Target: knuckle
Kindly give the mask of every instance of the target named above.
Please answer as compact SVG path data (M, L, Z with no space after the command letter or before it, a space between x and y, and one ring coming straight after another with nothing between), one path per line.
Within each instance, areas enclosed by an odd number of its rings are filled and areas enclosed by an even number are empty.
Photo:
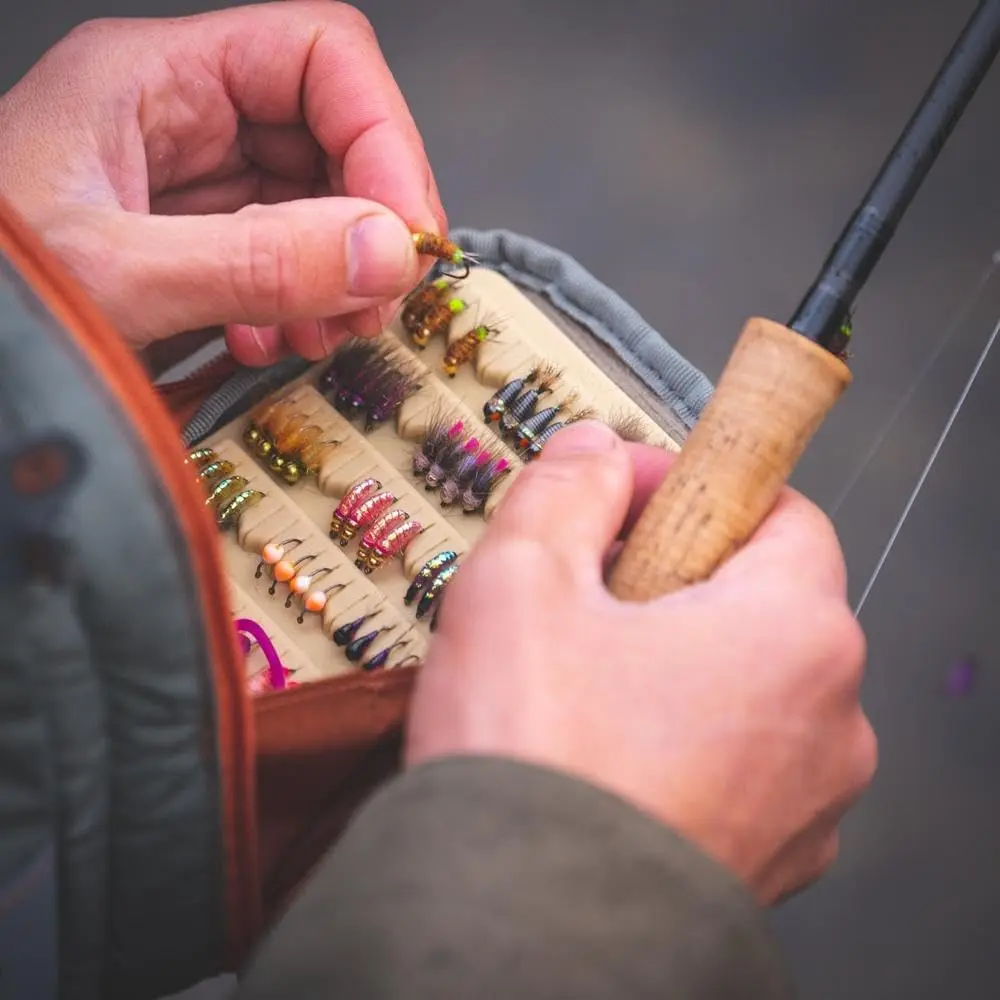
M375 31L370 21L364 13L352 4L342 2L338 2L333 5L332 13L338 27L360 36L371 38L375 38Z
M291 233L266 207L251 205L239 210L236 214L243 224L243 235L229 264L229 282L238 307L245 315L252 315L261 322L278 321L287 316L298 269L296 245Z
M815 565L823 564L825 568L824 576L829 576L839 593L846 589L847 577L846 561L836 528L831 518L818 506L801 494L790 490L786 510L787 521L795 537L794 542L796 548L808 551L810 560Z
M877 772L879 755L877 736L869 720L862 714L855 741L855 783L860 793L864 792L872 783Z
M61 44L66 47L83 43L91 44L97 40L103 40L109 33L122 30L122 23L117 19L107 17L91 18L75 26L64 36Z
M860 685L867 659L867 641L863 630L850 610L845 604L840 607L839 621L833 635L838 658L844 672L845 680L855 685Z
M798 851L781 879L778 892L769 894L771 902L782 902L814 885L822 879L836 863L840 852L840 833L834 829L810 834Z
M85 217L78 217L78 213L69 213L59 220L40 221L38 228L48 248L86 289L94 297L103 305L106 290L120 287L127 279L124 270L122 258L109 243L100 227L96 226Z
M798 516L810 521L814 530L818 527L833 533L834 529L832 521L821 508L802 492L786 485L784 489L788 509Z
M120 45L124 37L130 37L135 27L129 19L109 17L100 17L85 21L73 27L49 52L52 56L86 64L101 65L105 52Z
M850 682L860 684L868 654L868 643L863 629L847 605L838 602L832 616L827 638L831 652L842 672L843 679Z
M839 832L834 830L823 840L818 849L814 867L814 877L819 878L828 872L834 865L839 858L841 842Z
M48 248L111 321L120 333L135 347L143 346L152 339L155 320L150 320L148 311L142 307L142 290L147 287L145 276L140 273L140 267L116 246L113 232L102 226L95 215L85 210L75 210L64 213L62 217L39 221L35 227Z
M822 671L831 685L855 693L860 686L867 657L867 641L863 631L846 602L830 599L820 603L812 602L810 615L800 622L800 639L812 653L811 658L817 669Z

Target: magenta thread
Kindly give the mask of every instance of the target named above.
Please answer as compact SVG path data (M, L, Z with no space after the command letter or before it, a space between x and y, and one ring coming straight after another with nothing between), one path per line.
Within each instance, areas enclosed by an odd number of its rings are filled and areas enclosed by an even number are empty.
M264 654L267 661L271 685L275 690L283 690L286 686L286 671L268 635L260 624L250 618L238 618L234 623L241 641L241 646L246 642L245 634L252 636L257 642ZM245 653L249 651L249 643L246 644Z

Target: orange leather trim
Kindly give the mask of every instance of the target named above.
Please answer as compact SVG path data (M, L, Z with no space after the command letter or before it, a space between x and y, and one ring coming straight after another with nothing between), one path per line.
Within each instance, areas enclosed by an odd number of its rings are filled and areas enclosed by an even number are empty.
M154 390L143 367L96 305L10 205L0 200L0 249L64 329L121 408L133 431L143 442L186 537L204 613L217 702L217 743L220 756L229 941L228 966L238 969L259 936L263 922L259 886L252 712L244 687L242 658L233 627L216 528L206 511L198 486L183 464L184 450L173 421Z

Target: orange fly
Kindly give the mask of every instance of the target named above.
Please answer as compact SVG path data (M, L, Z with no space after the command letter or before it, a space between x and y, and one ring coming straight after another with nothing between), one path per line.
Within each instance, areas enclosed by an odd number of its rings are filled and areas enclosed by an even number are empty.
M443 370L450 377L455 377L459 367L472 359L478 349L490 336L496 332L495 328L484 324L480 324L449 345L445 353L442 363Z
M431 256L451 265L463 267L465 271L458 277L463 278L468 276L470 272L470 264L480 264L480 259L476 256L467 252L455 242L443 236L437 234L425 232L414 232L412 236L417 254Z
M293 402L285 398L266 404L250 417L244 429L243 440L261 463L290 486L315 473L327 453L342 442L325 439L321 426L306 424L304 416L296 410Z

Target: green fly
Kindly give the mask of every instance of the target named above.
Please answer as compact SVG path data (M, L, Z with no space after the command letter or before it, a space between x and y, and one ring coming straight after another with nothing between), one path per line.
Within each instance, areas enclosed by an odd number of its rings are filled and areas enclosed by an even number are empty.
M852 356L849 347L853 331L853 312L849 310L841 323L836 335L831 340L830 351L842 361L846 363Z

